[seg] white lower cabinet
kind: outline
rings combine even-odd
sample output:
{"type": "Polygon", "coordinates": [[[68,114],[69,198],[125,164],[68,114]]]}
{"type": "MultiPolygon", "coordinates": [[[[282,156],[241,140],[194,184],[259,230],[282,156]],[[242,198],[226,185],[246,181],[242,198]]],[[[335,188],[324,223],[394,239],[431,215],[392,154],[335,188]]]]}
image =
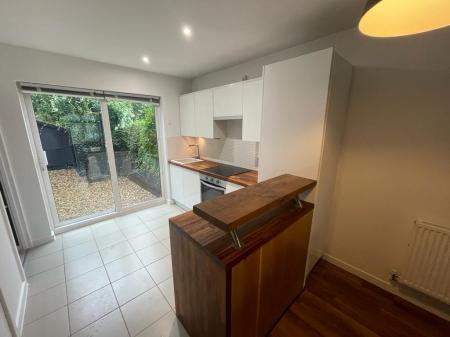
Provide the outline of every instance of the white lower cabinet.
{"type": "Polygon", "coordinates": [[[183,175],[182,168],[178,166],[170,164],[170,176],[171,190],[172,198],[176,201],[181,201],[183,193],[183,175]]]}
{"type": "Polygon", "coordinates": [[[239,185],[229,182],[228,183],[227,181],[226,186],[225,194],[230,193],[237,190],[244,188],[243,186],[239,185]]]}
{"type": "Polygon", "coordinates": [[[192,209],[194,205],[201,202],[201,196],[200,175],[198,172],[185,169],[182,169],[183,173],[182,175],[183,179],[183,203],[187,208],[192,209]]]}
{"type": "Polygon", "coordinates": [[[201,198],[200,177],[199,173],[176,165],[170,164],[170,180],[171,184],[172,198],[180,205],[188,209],[192,209],[193,205],[197,204],[201,202],[201,198]]]}

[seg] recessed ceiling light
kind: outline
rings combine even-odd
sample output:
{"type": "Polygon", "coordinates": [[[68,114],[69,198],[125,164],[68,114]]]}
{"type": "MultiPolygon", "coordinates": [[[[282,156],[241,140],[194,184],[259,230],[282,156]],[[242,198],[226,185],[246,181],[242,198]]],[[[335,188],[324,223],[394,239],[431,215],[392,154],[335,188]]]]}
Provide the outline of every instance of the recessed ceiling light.
{"type": "Polygon", "coordinates": [[[185,37],[190,38],[192,35],[192,29],[188,26],[183,26],[182,31],[182,32],[185,37]]]}
{"type": "Polygon", "coordinates": [[[148,64],[150,63],[150,60],[148,56],[143,56],[141,60],[142,60],[143,63],[148,64]]]}

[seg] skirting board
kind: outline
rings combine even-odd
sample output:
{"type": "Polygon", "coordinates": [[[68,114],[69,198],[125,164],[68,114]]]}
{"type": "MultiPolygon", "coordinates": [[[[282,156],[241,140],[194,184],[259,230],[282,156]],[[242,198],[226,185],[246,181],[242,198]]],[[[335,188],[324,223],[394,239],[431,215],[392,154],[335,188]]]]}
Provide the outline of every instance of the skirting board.
{"type": "Polygon", "coordinates": [[[37,247],[44,244],[51,242],[55,240],[55,238],[54,234],[50,236],[49,237],[37,239],[32,241],[32,246],[31,248],[37,247]]]}
{"type": "Polygon", "coordinates": [[[450,315],[447,313],[430,306],[422,302],[411,296],[408,296],[401,292],[400,293],[399,287],[395,284],[379,278],[361,269],[347,263],[328,254],[323,254],[322,258],[336,266],[341,268],[357,276],[366,281],[379,287],[384,290],[402,298],[407,301],[446,320],[450,320],[450,315]]]}

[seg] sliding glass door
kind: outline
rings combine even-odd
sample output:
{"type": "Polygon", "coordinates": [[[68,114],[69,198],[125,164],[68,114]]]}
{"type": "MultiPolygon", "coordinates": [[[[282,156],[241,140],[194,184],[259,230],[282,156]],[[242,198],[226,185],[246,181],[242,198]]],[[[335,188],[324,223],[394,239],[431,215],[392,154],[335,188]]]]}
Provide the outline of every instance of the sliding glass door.
{"type": "Polygon", "coordinates": [[[156,107],[151,104],[121,100],[110,100],[51,94],[32,94],[24,96],[28,102],[33,132],[51,210],[53,214],[55,227],[81,221],[145,204],[162,197],[159,158],[156,107]]]}
{"type": "Polygon", "coordinates": [[[161,185],[159,156],[157,136],[156,115],[156,109],[152,105],[134,102],[115,100],[107,101],[107,108],[109,117],[116,168],[118,179],[118,188],[122,207],[126,208],[161,197],[161,185]]]}

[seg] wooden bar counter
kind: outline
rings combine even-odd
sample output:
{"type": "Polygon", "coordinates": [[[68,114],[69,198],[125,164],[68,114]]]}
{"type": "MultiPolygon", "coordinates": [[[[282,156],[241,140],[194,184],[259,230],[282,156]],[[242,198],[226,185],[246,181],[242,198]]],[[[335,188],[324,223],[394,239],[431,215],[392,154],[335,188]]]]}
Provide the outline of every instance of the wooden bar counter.
{"type": "Polygon", "coordinates": [[[204,218],[191,211],[169,219],[176,308],[177,315],[191,337],[253,337],[266,336],[303,287],[310,230],[314,208],[312,204],[295,199],[297,194],[315,186],[315,181],[288,175],[284,175],[253,186],[254,191],[239,190],[198,205],[204,218]],[[259,201],[251,200],[252,206],[240,207],[246,211],[242,212],[235,205],[241,197],[245,198],[256,191],[262,196],[259,201]],[[236,231],[243,248],[237,249],[227,229],[236,231]],[[235,207],[235,214],[227,219],[222,210],[228,206],[235,207]],[[223,206],[218,209],[214,207],[215,202],[223,206]],[[230,227],[225,226],[230,219],[230,227]]]}

